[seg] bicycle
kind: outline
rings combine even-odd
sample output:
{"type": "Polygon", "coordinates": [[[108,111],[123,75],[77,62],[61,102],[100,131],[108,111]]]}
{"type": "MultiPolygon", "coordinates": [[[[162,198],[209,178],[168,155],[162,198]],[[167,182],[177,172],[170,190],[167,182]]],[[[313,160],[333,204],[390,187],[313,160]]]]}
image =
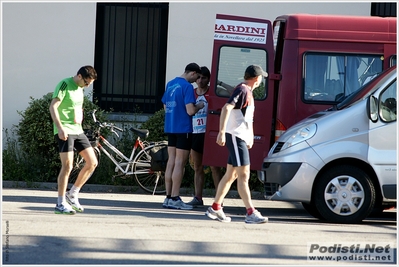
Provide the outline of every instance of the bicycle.
{"type": "MultiPolygon", "coordinates": [[[[166,167],[167,157],[167,141],[149,142],[145,141],[149,134],[149,131],[145,129],[129,128],[137,136],[129,158],[125,155],[117,148],[108,141],[105,137],[101,135],[101,129],[107,128],[119,138],[119,134],[115,131],[123,132],[123,130],[112,123],[102,122],[98,121],[95,115],[96,109],[92,113],[93,119],[97,127],[94,131],[86,129],[85,133],[89,139],[95,152],[99,164],[100,164],[101,152],[107,156],[115,165],[115,171],[117,174],[112,177],[112,181],[117,177],[129,177],[134,176],[137,183],[144,191],[154,194],[165,194],[166,190],[165,185],[165,175],[164,171],[166,167]],[[163,156],[162,162],[154,162],[154,151],[158,150],[163,156]],[[105,149],[106,146],[109,150],[105,149]]],[[[72,184],[76,179],[80,171],[83,167],[85,163],[83,159],[80,155],[75,155],[73,167],[69,179],[72,184]]]]}

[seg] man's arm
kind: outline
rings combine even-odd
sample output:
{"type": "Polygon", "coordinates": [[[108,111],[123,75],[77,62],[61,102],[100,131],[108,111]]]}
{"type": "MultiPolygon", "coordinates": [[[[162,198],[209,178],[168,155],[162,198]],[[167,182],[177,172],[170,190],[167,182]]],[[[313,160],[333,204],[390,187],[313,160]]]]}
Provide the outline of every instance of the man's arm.
{"type": "Polygon", "coordinates": [[[188,115],[192,116],[198,112],[198,111],[204,107],[205,103],[202,101],[201,101],[197,104],[196,105],[192,103],[186,104],[186,110],[188,115]]]}
{"type": "Polygon", "coordinates": [[[61,140],[67,140],[67,134],[65,133],[61,123],[61,121],[59,117],[58,108],[61,103],[60,99],[56,98],[53,98],[50,104],[49,110],[50,112],[51,117],[56,126],[58,130],[58,135],[61,140]]]}
{"type": "Polygon", "coordinates": [[[234,107],[234,105],[227,103],[223,106],[223,107],[221,111],[219,126],[219,131],[216,142],[218,144],[221,146],[224,146],[226,141],[225,136],[226,128],[228,119],[232,110],[234,107]]]}

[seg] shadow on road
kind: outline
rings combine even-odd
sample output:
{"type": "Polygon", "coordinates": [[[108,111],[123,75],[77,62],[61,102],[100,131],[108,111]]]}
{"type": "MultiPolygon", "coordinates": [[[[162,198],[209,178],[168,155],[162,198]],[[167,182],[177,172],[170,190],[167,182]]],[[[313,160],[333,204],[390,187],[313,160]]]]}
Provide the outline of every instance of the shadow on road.
{"type": "MultiPolygon", "coordinates": [[[[195,208],[191,211],[187,211],[168,209],[162,208],[162,203],[141,201],[133,200],[129,201],[125,200],[119,200],[97,199],[94,194],[92,198],[85,198],[80,201],[86,208],[84,214],[78,214],[79,216],[83,215],[88,216],[96,214],[114,216],[145,216],[149,218],[164,218],[163,213],[168,213],[168,217],[174,219],[197,219],[209,220],[204,216],[207,206],[195,208]]],[[[315,218],[311,216],[302,208],[301,204],[293,203],[288,207],[281,208],[275,207],[266,207],[268,202],[264,201],[265,205],[257,208],[263,215],[269,217],[269,222],[292,223],[304,223],[308,224],[327,223],[315,218]]],[[[32,196],[3,196],[3,202],[18,202],[54,204],[54,197],[32,196]]],[[[377,224],[396,225],[396,212],[383,212],[380,216],[367,218],[360,224],[377,224]]],[[[232,217],[232,220],[243,221],[245,214],[245,209],[242,207],[224,205],[224,209],[225,213],[232,217]]],[[[24,207],[28,210],[40,212],[53,212],[53,208],[44,207],[38,204],[37,207],[24,207]]]]}

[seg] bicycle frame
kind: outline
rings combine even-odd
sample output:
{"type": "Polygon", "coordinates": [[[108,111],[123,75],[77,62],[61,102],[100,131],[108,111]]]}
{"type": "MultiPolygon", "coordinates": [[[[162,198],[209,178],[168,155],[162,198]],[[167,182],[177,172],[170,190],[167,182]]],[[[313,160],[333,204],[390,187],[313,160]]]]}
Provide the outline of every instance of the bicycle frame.
{"type": "Polygon", "coordinates": [[[102,136],[99,136],[100,141],[97,146],[115,165],[121,172],[125,175],[135,174],[132,172],[129,173],[128,170],[133,168],[131,168],[135,161],[134,160],[134,155],[136,154],[136,150],[140,147],[143,150],[145,147],[144,143],[140,140],[140,137],[137,137],[131,153],[130,158],[129,158],[125,155],[113,145],[106,139],[102,136]],[[115,157],[104,148],[103,145],[104,145],[110,149],[124,160],[124,162],[120,162],[115,159],[115,157]],[[124,168],[125,166],[126,164],[126,168],[124,168]]]}
{"type": "MultiPolygon", "coordinates": [[[[120,128],[111,123],[97,121],[95,114],[96,110],[94,110],[92,114],[94,122],[97,124],[98,128],[94,130],[90,134],[89,130],[85,131],[93,148],[96,152],[96,155],[99,161],[102,152],[109,158],[115,166],[115,170],[116,174],[112,176],[112,180],[117,177],[124,177],[131,176],[144,191],[154,194],[162,194],[166,193],[163,167],[160,169],[159,165],[155,165],[156,171],[152,170],[153,164],[158,164],[159,159],[152,161],[152,152],[154,147],[159,147],[161,150],[167,147],[166,141],[156,142],[149,142],[145,140],[149,136],[149,131],[146,129],[129,128],[137,136],[134,142],[131,153],[129,158],[114,145],[101,135],[101,128],[107,128],[119,138],[119,134],[115,131],[123,132],[123,129],[120,128]]],[[[69,178],[72,181],[76,180],[85,163],[83,157],[77,156],[73,164],[73,169],[69,178]]],[[[165,160],[160,164],[164,164],[165,160]]]]}

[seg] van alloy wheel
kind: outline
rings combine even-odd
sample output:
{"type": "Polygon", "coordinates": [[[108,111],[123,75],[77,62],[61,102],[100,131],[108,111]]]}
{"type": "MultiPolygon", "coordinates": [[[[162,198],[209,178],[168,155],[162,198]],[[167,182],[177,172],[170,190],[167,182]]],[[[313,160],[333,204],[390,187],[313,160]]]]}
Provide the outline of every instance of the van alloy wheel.
{"type": "Polygon", "coordinates": [[[356,167],[346,165],[342,166],[336,166],[322,174],[316,183],[314,192],[316,207],[322,217],[328,221],[342,223],[355,223],[361,221],[369,215],[375,204],[376,196],[375,190],[370,178],[364,171],[356,167]]]}
{"type": "Polygon", "coordinates": [[[349,176],[344,175],[335,178],[328,183],[325,189],[324,194],[324,199],[327,206],[335,213],[339,215],[346,216],[356,213],[363,204],[365,196],[365,193],[363,188],[359,181],[354,178],[349,176]]]}

